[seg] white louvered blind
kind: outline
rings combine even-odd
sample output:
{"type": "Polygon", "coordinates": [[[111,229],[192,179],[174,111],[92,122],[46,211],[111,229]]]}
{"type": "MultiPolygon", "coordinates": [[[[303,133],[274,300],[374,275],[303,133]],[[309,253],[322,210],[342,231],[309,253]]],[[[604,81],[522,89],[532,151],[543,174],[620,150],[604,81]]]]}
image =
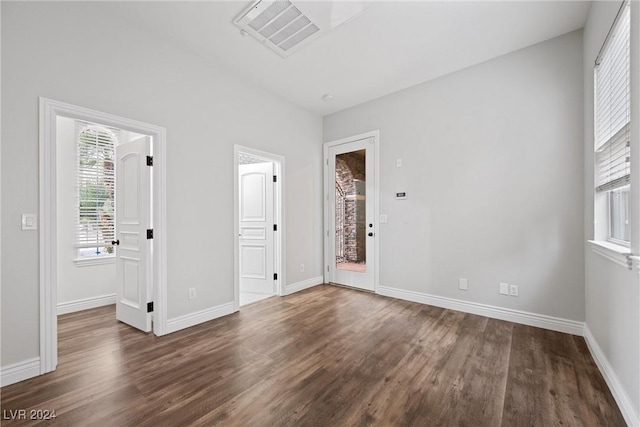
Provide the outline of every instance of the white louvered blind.
{"type": "Polygon", "coordinates": [[[114,199],[115,184],[114,165],[116,138],[114,134],[106,129],[93,126],[88,126],[81,130],[78,137],[77,144],[78,157],[77,162],[77,217],[76,244],[78,248],[96,248],[95,255],[100,255],[105,249],[108,253],[115,236],[114,199]]]}
{"type": "Polygon", "coordinates": [[[618,17],[596,62],[594,95],[595,101],[595,179],[596,191],[606,191],[621,187],[628,184],[630,180],[630,28],[630,9],[628,1],[622,8],[618,17]]]}

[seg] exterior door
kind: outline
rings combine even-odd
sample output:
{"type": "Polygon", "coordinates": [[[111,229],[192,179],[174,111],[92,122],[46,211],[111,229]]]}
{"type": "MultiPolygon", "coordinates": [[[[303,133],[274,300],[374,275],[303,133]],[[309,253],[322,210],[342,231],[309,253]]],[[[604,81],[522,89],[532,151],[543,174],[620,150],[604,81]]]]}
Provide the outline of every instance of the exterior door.
{"type": "Polygon", "coordinates": [[[329,147],[328,158],[329,250],[328,271],[329,282],[373,291],[375,276],[374,263],[375,239],[374,221],[375,197],[375,159],[374,140],[372,137],[329,147]]]}
{"type": "Polygon", "coordinates": [[[117,272],[116,313],[117,319],[145,332],[152,331],[151,313],[147,312],[147,304],[151,299],[152,272],[151,247],[152,240],[147,240],[147,229],[151,229],[151,167],[147,166],[147,156],[150,152],[151,144],[150,137],[143,137],[116,147],[116,204],[115,208],[116,226],[116,268],[117,272]]]}
{"type": "Polygon", "coordinates": [[[274,247],[273,162],[239,165],[239,257],[239,283],[240,291],[272,295],[276,293],[274,273],[274,247]]]}

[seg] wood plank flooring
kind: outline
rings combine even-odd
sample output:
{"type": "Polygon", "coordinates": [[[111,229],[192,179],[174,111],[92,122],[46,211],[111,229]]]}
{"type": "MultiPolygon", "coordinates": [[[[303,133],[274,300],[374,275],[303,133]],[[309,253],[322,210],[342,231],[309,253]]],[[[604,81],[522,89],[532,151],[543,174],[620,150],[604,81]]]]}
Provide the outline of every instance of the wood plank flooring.
{"type": "Polygon", "coordinates": [[[114,307],[104,307],[59,317],[59,364],[56,372],[2,388],[3,425],[35,425],[34,421],[6,420],[8,412],[20,409],[56,410],[57,418],[40,425],[83,426],[176,426],[199,425],[242,426],[620,426],[626,425],[582,338],[328,285],[323,285],[285,297],[275,297],[243,307],[241,312],[162,337],[144,334],[116,321],[114,307]]]}

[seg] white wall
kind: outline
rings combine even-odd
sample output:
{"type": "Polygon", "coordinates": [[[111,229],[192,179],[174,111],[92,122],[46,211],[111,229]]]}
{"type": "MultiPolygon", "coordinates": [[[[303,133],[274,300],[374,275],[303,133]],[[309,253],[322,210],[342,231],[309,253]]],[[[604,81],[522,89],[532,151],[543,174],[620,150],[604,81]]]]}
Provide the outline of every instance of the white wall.
{"type": "Polygon", "coordinates": [[[584,321],[583,197],[582,34],[577,31],[326,117],[324,121],[324,140],[328,141],[376,129],[380,129],[380,214],[388,214],[388,223],[380,225],[380,285],[573,320],[584,321]],[[500,281],[519,285],[519,297],[500,296],[498,292],[500,281]],[[458,277],[469,278],[469,291],[458,290],[458,277]],[[408,200],[396,201],[393,196],[396,191],[407,191],[408,200]],[[396,168],[396,158],[402,158],[402,168],[396,168]]]}
{"type": "MultiPolygon", "coordinates": [[[[586,324],[622,389],[613,391],[629,401],[630,414],[640,421],[640,277],[636,271],[631,271],[593,252],[586,240],[594,239],[594,196],[593,155],[594,142],[593,127],[593,72],[595,60],[619,9],[621,2],[593,2],[587,22],[584,29],[584,92],[585,96],[584,109],[584,204],[586,291],[586,324]]],[[[636,76],[635,83],[640,72],[638,67],[639,43],[639,2],[632,2],[632,32],[635,40],[631,74],[636,76]]],[[[640,166],[640,148],[637,131],[632,138],[631,150],[635,166],[640,166]]],[[[637,206],[639,196],[638,189],[638,167],[632,177],[632,203],[637,206]]],[[[636,239],[638,227],[634,224],[634,244],[636,251],[639,243],[636,239]]],[[[637,126],[638,114],[632,112],[632,126],[637,126]]],[[[639,93],[638,86],[632,88],[637,105],[639,93]]],[[[636,211],[633,220],[639,219],[636,211]]],[[[621,406],[624,412],[628,409],[621,406]]]]}
{"type": "Polygon", "coordinates": [[[92,265],[78,266],[74,260],[78,258],[75,245],[76,221],[76,194],[77,190],[76,169],[77,144],[76,139],[76,125],[74,120],[60,117],[57,121],[57,151],[56,155],[57,167],[57,299],[58,305],[71,302],[115,294],[115,288],[116,272],[115,263],[100,265],[92,265]]]}
{"type": "Polygon", "coordinates": [[[233,145],[238,144],[282,155],[286,157],[287,282],[292,283],[322,275],[322,168],[321,119],[275,96],[239,80],[218,64],[205,62],[199,57],[173,46],[171,41],[160,39],[104,12],[100,2],[40,3],[16,3],[2,4],[2,199],[2,366],[39,356],[38,233],[20,231],[20,213],[38,211],[38,97],[42,96],[142,121],[167,128],[168,315],[169,319],[233,301],[233,145]],[[188,287],[196,287],[198,299],[188,300],[188,287]],[[298,272],[301,262],[307,266],[304,273],[298,272]]]}

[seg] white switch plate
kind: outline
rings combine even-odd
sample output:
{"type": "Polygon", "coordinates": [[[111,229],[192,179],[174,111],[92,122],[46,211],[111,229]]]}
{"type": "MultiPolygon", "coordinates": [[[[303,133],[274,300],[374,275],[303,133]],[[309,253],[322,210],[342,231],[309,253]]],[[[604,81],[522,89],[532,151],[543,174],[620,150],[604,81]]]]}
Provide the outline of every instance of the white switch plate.
{"type": "Polygon", "coordinates": [[[21,222],[22,230],[37,230],[37,214],[22,214],[22,220],[21,222]]]}
{"type": "Polygon", "coordinates": [[[196,288],[189,288],[189,299],[195,299],[196,297],[196,288]]]}
{"type": "Polygon", "coordinates": [[[500,289],[499,293],[503,295],[509,295],[509,285],[506,283],[500,283],[500,289]]]}
{"type": "Polygon", "coordinates": [[[510,295],[512,296],[516,296],[516,298],[519,294],[518,287],[517,285],[510,285],[510,295]]]}
{"type": "Polygon", "coordinates": [[[402,160],[401,158],[397,158],[396,161],[396,167],[400,168],[401,166],[402,168],[402,160]]]}
{"type": "Polygon", "coordinates": [[[382,223],[387,223],[388,219],[388,216],[385,214],[381,214],[379,218],[379,222],[382,223]]]}
{"type": "Polygon", "coordinates": [[[468,290],[468,280],[465,278],[459,278],[459,289],[462,290],[468,290]]]}

